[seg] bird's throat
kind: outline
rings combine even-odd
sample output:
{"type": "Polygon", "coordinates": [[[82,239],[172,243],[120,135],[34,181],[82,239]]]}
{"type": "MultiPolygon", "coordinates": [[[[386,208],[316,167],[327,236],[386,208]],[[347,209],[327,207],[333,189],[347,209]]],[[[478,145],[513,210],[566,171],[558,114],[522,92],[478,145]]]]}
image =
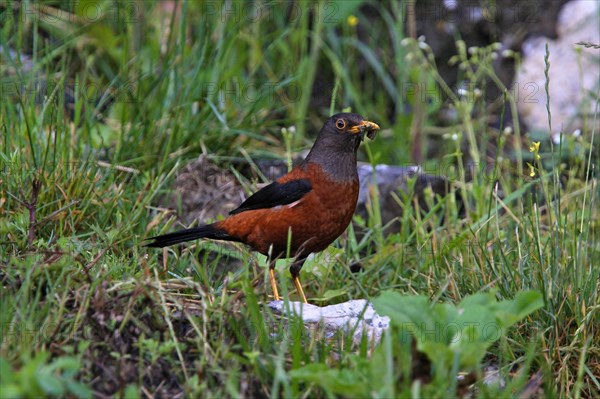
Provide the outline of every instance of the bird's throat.
{"type": "Polygon", "coordinates": [[[316,142],[304,161],[304,164],[311,163],[319,165],[331,180],[338,182],[350,182],[358,179],[357,168],[357,158],[356,154],[360,141],[340,143],[327,143],[327,139],[321,139],[316,142]]]}

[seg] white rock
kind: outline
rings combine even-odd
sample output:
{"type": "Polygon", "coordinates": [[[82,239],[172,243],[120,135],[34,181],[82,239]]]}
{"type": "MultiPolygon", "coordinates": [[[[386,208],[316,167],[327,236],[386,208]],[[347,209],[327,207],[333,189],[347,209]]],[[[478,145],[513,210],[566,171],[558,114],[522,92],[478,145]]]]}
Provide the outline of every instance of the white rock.
{"type": "Polygon", "coordinates": [[[374,345],[378,344],[384,331],[388,328],[390,320],[387,316],[381,316],[377,314],[373,308],[371,303],[363,299],[359,300],[353,300],[343,303],[321,307],[309,304],[305,304],[300,302],[289,302],[287,307],[285,301],[272,301],[267,305],[277,314],[289,317],[293,315],[301,317],[304,322],[305,326],[321,325],[324,329],[326,339],[332,337],[336,333],[340,331],[353,334],[353,340],[354,344],[360,344],[363,334],[367,334],[368,340],[374,345]]]}
{"type": "Polygon", "coordinates": [[[532,37],[523,44],[523,62],[516,76],[513,91],[517,96],[519,113],[530,130],[548,131],[547,98],[545,88],[545,46],[548,42],[550,67],[549,76],[550,105],[552,128],[552,139],[559,135],[561,128],[566,135],[583,126],[578,114],[587,113],[591,115],[588,122],[593,122],[593,115],[596,105],[595,99],[590,100],[590,93],[597,93],[600,82],[599,50],[576,45],[575,43],[582,42],[600,43],[600,1],[577,0],[566,3],[560,13],[557,29],[559,38],[555,41],[544,37],[532,37]],[[582,51],[578,56],[578,49],[582,51]],[[579,72],[581,63],[581,77],[579,72]]]}

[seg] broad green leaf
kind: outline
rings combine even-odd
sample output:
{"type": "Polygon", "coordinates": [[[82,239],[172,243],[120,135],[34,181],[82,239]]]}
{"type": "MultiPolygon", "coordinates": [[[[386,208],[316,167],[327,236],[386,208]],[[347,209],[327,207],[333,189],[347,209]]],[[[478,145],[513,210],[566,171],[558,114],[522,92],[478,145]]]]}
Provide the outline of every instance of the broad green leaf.
{"type": "Polygon", "coordinates": [[[408,328],[413,328],[422,325],[431,325],[434,321],[429,310],[429,301],[427,297],[423,296],[403,296],[396,292],[386,291],[373,300],[374,307],[379,314],[388,316],[394,324],[408,328]]]}
{"type": "Polygon", "coordinates": [[[352,396],[365,396],[368,391],[368,382],[365,374],[356,371],[352,369],[332,369],[321,363],[316,364],[312,364],[290,371],[290,376],[294,379],[302,381],[315,383],[330,392],[343,395],[352,396]]]}
{"type": "Polygon", "coordinates": [[[543,305],[541,294],[532,291],[519,293],[514,299],[498,302],[493,291],[475,294],[467,297],[457,306],[446,303],[429,305],[429,299],[423,296],[403,296],[398,293],[388,291],[373,300],[375,309],[381,314],[390,317],[391,321],[400,331],[403,340],[408,333],[415,338],[418,350],[424,352],[433,363],[449,370],[456,356],[462,368],[471,369],[479,365],[490,345],[502,337],[507,328],[543,305]]]}
{"type": "Polygon", "coordinates": [[[524,318],[533,312],[543,307],[544,303],[542,295],[538,292],[534,291],[525,291],[523,292],[519,292],[513,300],[509,300],[498,303],[496,314],[501,325],[505,328],[510,327],[518,321],[524,318]]]}
{"type": "Polygon", "coordinates": [[[52,362],[49,367],[49,370],[56,372],[60,371],[63,376],[70,377],[76,374],[80,369],[80,363],[77,358],[65,356],[66,357],[61,357],[52,362]]]}
{"type": "Polygon", "coordinates": [[[22,388],[16,384],[3,381],[0,384],[0,391],[3,399],[22,398],[26,396],[22,388]]]}
{"type": "Polygon", "coordinates": [[[46,393],[53,396],[63,396],[65,393],[65,388],[63,382],[47,368],[41,369],[35,377],[38,384],[42,389],[46,393]]]}
{"type": "Polygon", "coordinates": [[[458,306],[459,309],[465,309],[473,305],[489,306],[494,304],[497,302],[495,298],[495,294],[492,292],[487,292],[483,293],[477,293],[466,297],[462,300],[458,306]]]}
{"type": "MultiPolygon", "coordinates": [[[[66,381],[66,385],[70,393],[74,394],[76,397],[84,399],[91,398],[93,395],[93,391],[83,383],[69,379],[66,381]]],[[[126,389],[126,394],[131,390],[126,389]]],[[[124,396],[127,397],[132,397],[130,396],[124,396]]]]}

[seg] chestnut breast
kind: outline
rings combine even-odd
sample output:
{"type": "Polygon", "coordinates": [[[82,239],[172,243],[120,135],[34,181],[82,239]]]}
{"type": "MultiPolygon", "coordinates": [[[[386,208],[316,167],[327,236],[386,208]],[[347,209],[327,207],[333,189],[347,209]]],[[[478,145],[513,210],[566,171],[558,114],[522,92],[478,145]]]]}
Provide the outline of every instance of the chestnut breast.
{"type": "Polygon", "coordinates": [[[345,231],[350,222],[355,211],[359,190],[358,177],[354,176],[348,181],[336,181],[328,177],[317,164],[308,163],[294,169],[277,181],[283,183],[297,179],[308,179],[313,189],[296,202],[271,208],[245,211],[232,216],[218,224],[231,235],[248,244],[254,249],[263,254],[268,255],[271,247],[273,256],[287,256],[288,239],[290,243],[290,256],[305,255],[323,250],[345,231]]]}

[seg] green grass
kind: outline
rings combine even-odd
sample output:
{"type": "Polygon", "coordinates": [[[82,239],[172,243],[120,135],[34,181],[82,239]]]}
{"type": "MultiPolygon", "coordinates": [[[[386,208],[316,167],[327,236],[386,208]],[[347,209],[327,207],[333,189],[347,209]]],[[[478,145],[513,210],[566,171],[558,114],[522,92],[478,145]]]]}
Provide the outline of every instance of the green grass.
{"type": "MultiPolygon", "coordinates": [[[[597,132],[588,129],[578,138],[566,136],[560,146],[542,140],[539,159],[527,151],[532,140],[516,123],[511,134],[487,127],[486,96],[462,97],[442,82],[426,44],[403,38],[402,7],[384,8],[381,23],[371,24],[357,9],[359,2],[323,2],[316,23],[305,8],[290,22],[279,4],[263,3],[270,17],[257,24],[235,10],[241,18],[206,18],[216,3],[183,2],[175,16],[148,2],[135,3],[136,13],[105,0],[59,8],[52,2],[39,6],[19,2],[13,15],[10,3],[2,3],[1,52],[0,175],[1,385],[15,396],[85,396],[93,392],[124,397],[185,392],[188,396],[327,396],[330,392],[297,370],[332,368],[331,381],[341,384],[346,376],[369,378],[365,385],[380,383],[398,396],[447,396],[452,389],[435,380],[427,387],[408,378],[402,356],[406,356],[392,335],[371,360],[365,347],[354,350],[345,337],[327,341],[304,332],[298,321],[280,320],[264,310],[270,292],[263,261],[243,247],[200,243],[186,251],[171,251],[165,271],[161,252],[140,247],[143,239],[167,230],[172,215],[157,207],[159,198],[170,192],[176,170],[203,153],[226,169],[233,161],[267,156],[287,160],[290,153],[309,148],[313,135],[329,112],[334,83],[339,80],[334,109],[349,107],[382,125],[381,135],[360,153],[364,161],[403,164],[410,161],[416,132],[425,132],[418,153],[436,155],[422,165],[426,170],[451,177],[464,204],[464,215],[453,196],[441,200],[431,212],[411,212],[412,200],[399,195],[404,211],[400,233],[383,236],[378,207],[368,210],[372,214],[301,271],[305,289],[314,302],[325,305],[360,298],[375,298],[388,289],[406,296],[425,295],[434,303],[456,304],[472,294],[494,290],[497,300],[510,300],[526,289],[541,292],[544,307],[520,320],[486,351],[485,361],[499,365],[504,375],[518,374],[504,395],[520,391],[531,374],[541,371],[547,397],[594,397],[600,394],[599,296],[600,288],[600,229],[597,132]],[[435,83],[457,115],[449,127],[435,128],[432,121],[442,104],[404,93],[402,83],[435,83]],[[110,17],[90,21],[85,6],[101,6],[110,17]],[[315,78],[331,83],[319,99],[310,94],[315,78]],[[366,32],[366,43],[345,19],[353,12],[366,32]],[[33,69],[8,54],[10,49],[30,55],[33,69]],[[353,275],[348,265],[359,260],[365,269],[353,275]],[[297,132],[290,137],[280,129],[294,125],[297,132]],[[43,80],[50,83],[44,91],[34,89],[43,80]],[[76,86],[72,99],[63,85],[76,86]],[[368,234],[354,235],[361,223],[368,234]],[[373,366],[386,363],[388,372],[373,366]]],[[[495,46],[469,52],[458,41],[460,72],[482,90],[489,81],[503,88],[491,67],[495,46]]],[[[283,261],[278,274],[284,296],[292,287],[283,261]]],[[[499,393],[480,386],[481,396],[494,397],[499,393]]],[[[585,126],[597,126],[598,113],[590,116],[585,126]]],[[[505,102],[514,109],[516,100],[507,92],[505,102]]]]}

